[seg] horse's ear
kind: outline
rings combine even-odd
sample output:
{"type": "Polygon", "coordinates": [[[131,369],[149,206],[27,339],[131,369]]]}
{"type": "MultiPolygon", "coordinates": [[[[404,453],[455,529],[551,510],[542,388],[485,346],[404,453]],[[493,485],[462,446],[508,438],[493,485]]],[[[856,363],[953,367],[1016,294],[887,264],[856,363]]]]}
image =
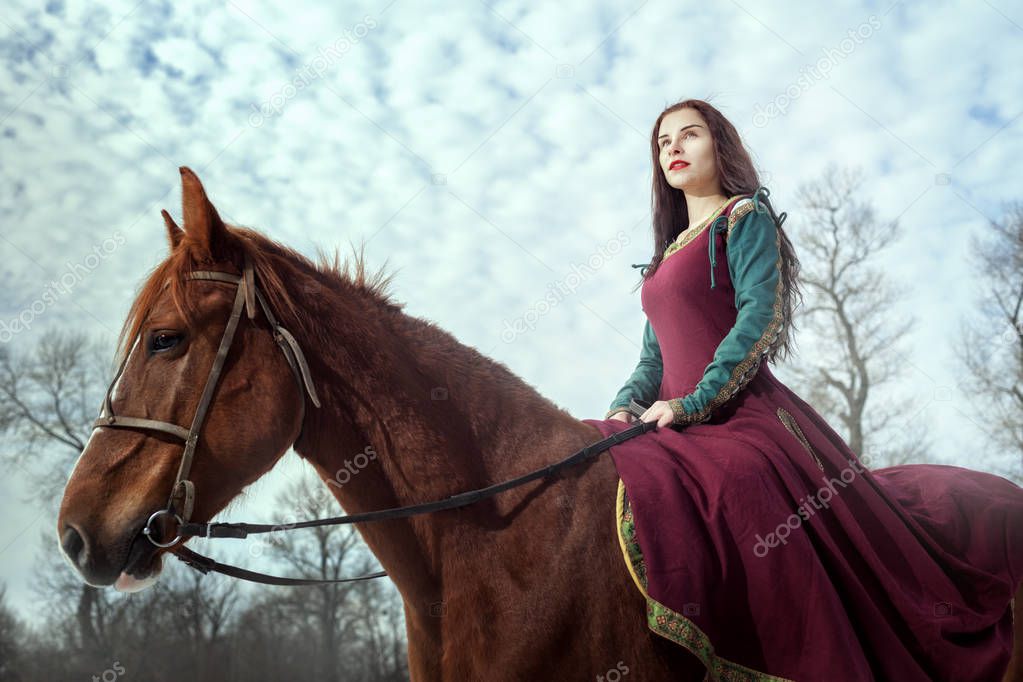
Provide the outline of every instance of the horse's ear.
{"type": "Polygon", "coordinates": [[[199,179],[190,168],[183,166],[179,168],[182,180],[182,194],[184,229],[189,238],[198,248],[200,255],[209,258],[212,262],[227,257],[228,230],[213,205],[209,200],[199,179]]]}
{"type": "Polygon", "coordinates": [[[173,252],[179,245],[184,235],[183,231],[174,221],[170,215],[166,210],[161,209],[161,214],[164,220],[168,235],[168,239],[171,252],[173,252]]]}

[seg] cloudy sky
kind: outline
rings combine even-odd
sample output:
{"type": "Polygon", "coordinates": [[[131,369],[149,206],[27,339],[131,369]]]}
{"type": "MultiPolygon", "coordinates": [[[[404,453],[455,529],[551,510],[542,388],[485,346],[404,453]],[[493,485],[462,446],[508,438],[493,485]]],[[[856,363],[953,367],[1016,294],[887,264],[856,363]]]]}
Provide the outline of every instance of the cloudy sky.
{"type": "MultiPolygon", "coordinates": [[[[139,282],[166,254],[160,208],[180,217],[179,165],[194,168],[225,219],[261,230],[309,255],[366,240],[370,265],[398,271],[392,290],[410,314],[430,319],[510,368],[578,418],[599,418],[636,362],[643,321],[632,265],[650,258],[648,130],[663,107],[685,97],[707,98],[737,125],[791,233],[801,222],[794,191],[833,163],[863,170],[865,196],[883,220],[897,220],[904,230],[888,249],[883,265],[905,295],[904,313],[917,316],[902,386],[935,439],[935,459],[983,469],[992,465],[977,448],[980,416],[956,383],[962,378],[950,341],[974,304],[978,285],[965,257],[970,238],[1017,196],[1023,102],[1016,64],[1023,63],[1023,9],[1008,2],[719,2],[562,3],[450,2],[428,6],[403,0],[355,3],[175,2],[34,3],[14,0],[0,18],[0,173],[0,321],[9,325],[42,297],[49,283],[77,265],[90,269],[81,282],[31,315],[31,329],[2,337],[9,349],[29,350],[53,328],[85,329],[113,340],[139,282]],[[537,317],[537,305],[552,287],[572,291],[537,317]],[[528,315],[532,329],[509,339],[507,325],[528,315]],[[586,263],[597,267],[573,280],[586,263]]],[[[29,568],[56,505],[22,504],[20,471],[7,470],[0,486],[0,574],[16,607],[30,608],[29,568]]],[[[251,491],[234,515],[274,519],[270,493],[300,466],[289,461],[251,491]]]]}

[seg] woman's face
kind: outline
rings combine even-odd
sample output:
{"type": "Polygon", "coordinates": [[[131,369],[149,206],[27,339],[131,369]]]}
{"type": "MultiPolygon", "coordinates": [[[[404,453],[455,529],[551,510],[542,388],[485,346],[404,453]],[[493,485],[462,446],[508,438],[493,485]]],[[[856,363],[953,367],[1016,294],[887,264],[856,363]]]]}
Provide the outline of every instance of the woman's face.
{"type": "Polygon", "coordinates": [[[703,117],[694,109],[684,108],[665,115],[660,123],[657,141],[661,168],[669,185],[692,194],[706,194],[719,192],[717,168],[713,141],[703,117]]]}

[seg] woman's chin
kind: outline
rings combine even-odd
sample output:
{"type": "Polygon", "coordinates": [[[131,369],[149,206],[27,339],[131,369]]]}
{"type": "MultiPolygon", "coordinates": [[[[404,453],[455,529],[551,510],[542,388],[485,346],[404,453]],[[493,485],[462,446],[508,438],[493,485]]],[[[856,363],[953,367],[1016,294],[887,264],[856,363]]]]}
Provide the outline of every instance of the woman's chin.
{"type": "Polygon", "coordinates": [[[153,573],[143,578],[138,578],[127,573],[122,572],[113,584],[114,589],[120,592],[127,593],[133,593],[138,592],[150,587],[158,581],[159,577],[159,571],[154,571],[153,573]]]}

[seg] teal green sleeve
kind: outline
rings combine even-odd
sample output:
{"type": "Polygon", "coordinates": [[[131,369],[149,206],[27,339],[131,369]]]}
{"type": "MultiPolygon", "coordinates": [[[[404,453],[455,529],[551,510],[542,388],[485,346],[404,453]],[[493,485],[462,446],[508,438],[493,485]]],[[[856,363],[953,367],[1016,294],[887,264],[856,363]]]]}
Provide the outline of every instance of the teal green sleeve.
{"type": "Polygon", "coordinates": [[[658,395],[662,378],[663,368],[661,353],[657,340],[649,320],[644,325],[641,354],[637,365],[631,376],[617,394],[610,406],[605,418],[609,418],[614,413],[628,407],[633,398],[649,403],[653,403],[658,395]]]}
{"type": "Polygon", "coordinates": [[[735,291],[736,322],[717,347],[712,360],[693,392],[667,401],[675,414],[674,424],[690,424],[706,421],[715,409],[723,405],[750,382],[758,369],[762,358],[777,338],[782,322],[782,284],[780,273],[779,233],[766,206],[761,205],[759,210],[748,204],[736,208],[729,222],[726,249],[729,271],[735,291]]]}

